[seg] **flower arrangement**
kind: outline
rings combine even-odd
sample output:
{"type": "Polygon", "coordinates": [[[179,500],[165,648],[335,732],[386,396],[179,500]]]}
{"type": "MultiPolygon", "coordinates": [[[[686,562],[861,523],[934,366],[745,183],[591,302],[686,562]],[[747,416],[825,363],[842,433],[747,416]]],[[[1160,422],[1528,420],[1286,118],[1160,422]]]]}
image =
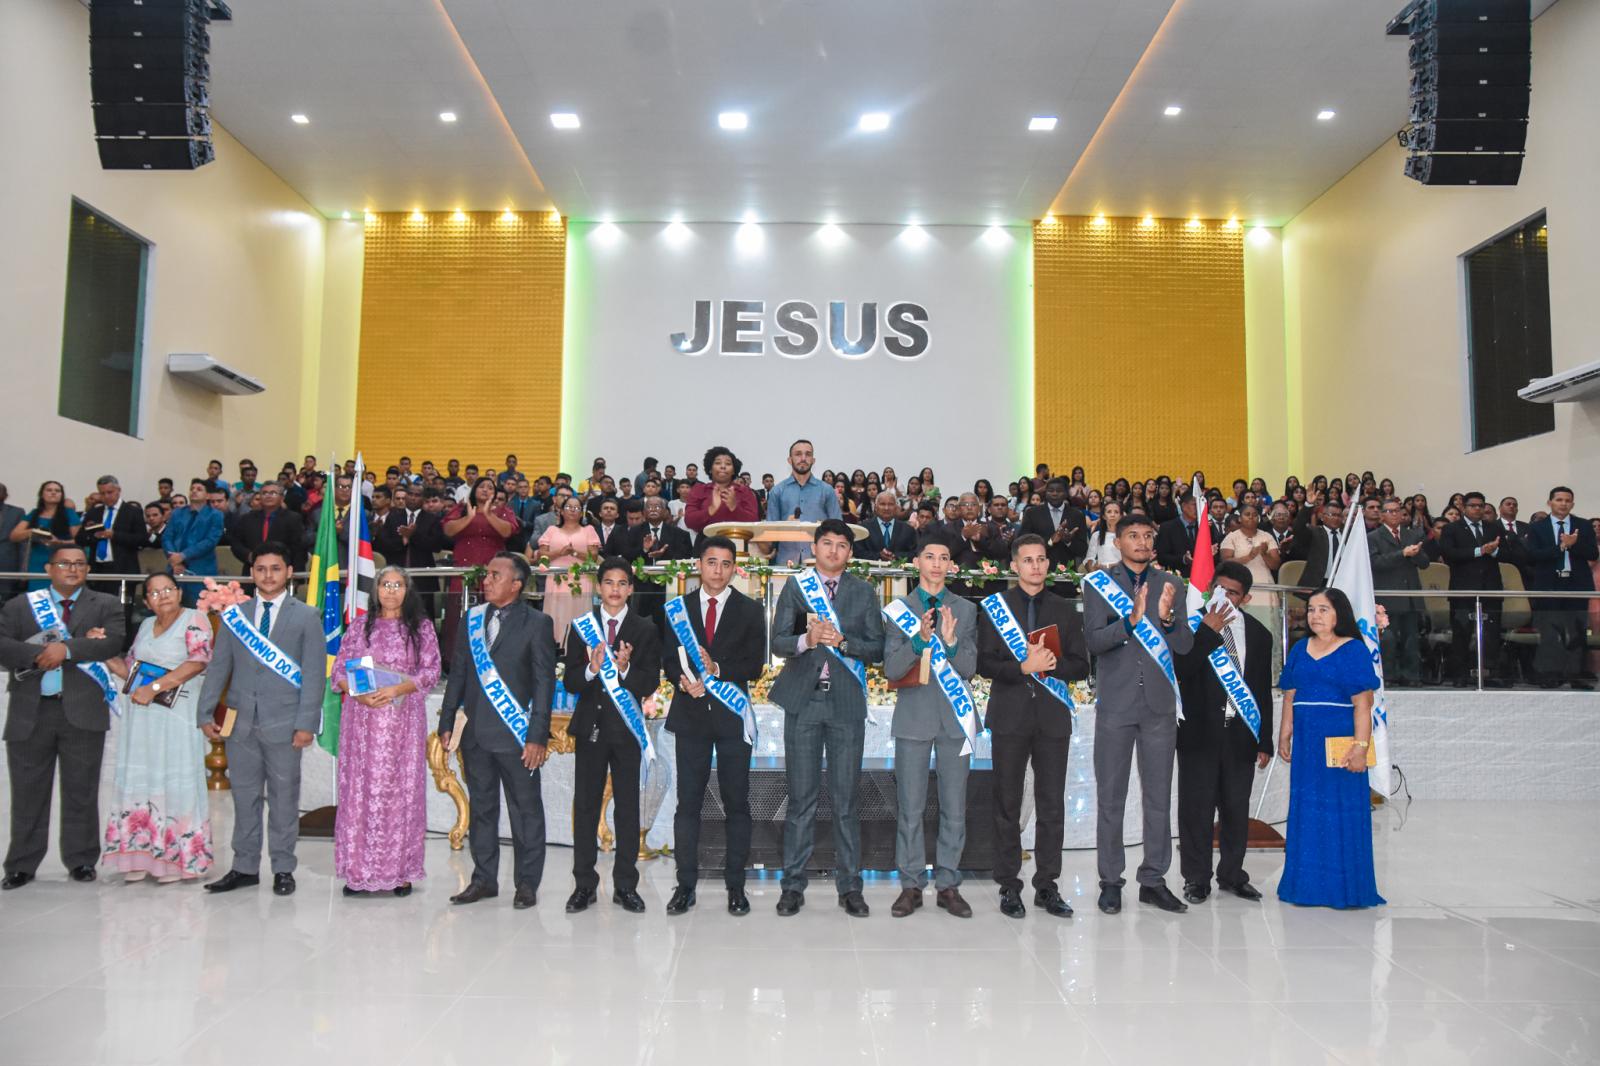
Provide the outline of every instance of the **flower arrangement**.
{"type": "MultiPolygon", "coordinates": [[[[696,560],[670,560],[648,565],[642,560],[634,560],[632,566],[635,584],[649,583],[661,586],[675,584],[680,577],[694,577],[698,573],[696,560]]],[[[580,579],[598,573],[599,562],[592,556],[567,568],[551,568],[549,556],[539,556],[533,564],[534,572],[543,576],[555,587],[568,587],[574,596],[580,594],[580,579]]],[[[868,560],[853,560],[846,566],[847,572],[867,580],[883,576],[914,580],[919,576],[916,566],[909,561],[888,563],[868,560]]],[[[947,578],[978,588],[994,583],[1007,583],[1010,573],[991,560],[984,560],[977,569],[952,569],[947,578]]],[[[782,576],[788,570],[751,559],[735,571],[738,578],[782,576]]],[[[1047,586],[1062,582],[1078,583],[1081,576],[1075,565],[1060,564],[1044,578],[1047,586]]]]}
{"type": "Polygon", "coordinates": [[[198,598],[197,604],[201,611],[209,613],[218,613],[230,607],[241,605],[249,601],[250,596],[237,581],[229,582],[224,586],[210,577],[204,579],[204,589],[198,598]]]}

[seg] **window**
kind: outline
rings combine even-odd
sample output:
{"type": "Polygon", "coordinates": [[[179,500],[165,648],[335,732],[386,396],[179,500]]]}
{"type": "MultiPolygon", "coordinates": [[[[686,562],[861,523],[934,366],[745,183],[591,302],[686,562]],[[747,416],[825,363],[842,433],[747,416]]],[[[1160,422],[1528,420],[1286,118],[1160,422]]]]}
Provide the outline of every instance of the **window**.
{"type": "Polygon", "coordinates": [[[130,436],[137,435],[142,353],[144,294],[149,244],[86,204],[72,200],[58,412],[62,416],[130,436]]]}
{"type": "Polygon", "coordinates": [[[1466,268],[1472,446],[1473,451],[1553,431],[1555,419],[1552,405],[1525,401],[1515,394],[1531,380],[1552,374],[1546,218],[1542,212],[1465,256],[1466,268]]]}

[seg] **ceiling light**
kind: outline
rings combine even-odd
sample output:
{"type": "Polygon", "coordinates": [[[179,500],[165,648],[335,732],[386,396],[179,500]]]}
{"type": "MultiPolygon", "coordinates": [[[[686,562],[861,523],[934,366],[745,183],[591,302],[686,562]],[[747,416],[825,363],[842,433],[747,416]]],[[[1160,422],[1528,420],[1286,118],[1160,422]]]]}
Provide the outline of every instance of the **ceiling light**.
{"type": "Polygon", "coordinates": [[[690,231],[681,220],[674,218],[662,233],[670,244],[679,245],[686,241],[691,235],[690,231]]]}
{"type": "Polygon", "coordinates": [[[822,226],[818,232],[818,237],[827,245],[837,245],[845,239],[845,234],[836,224],[829,222],[822,226]]]}
{"type": "Polygon", "coordinates": [[[919,249],[927,245],[929,237],[926,231],[918,224],[914,222],[909,224],[902,232],[901,237],[912,248],[919,249]]]}
{"type": "Polygon", "coordinates": [[[554,224],[560,224],[562,217],[558,209],[552,209],[549,213],[548,217],[550,222],[554,224]]]}
{"type": "Polygon", "coordinates": [[[1151,228],[1156,225],[1156,221],[1152,215],[1148,214],[1141,219],[1141,226],[1147,228],[1151,228]]]}
{"type": "Polygon", "coordinates": [[[506,207],[499,219],[504,222],[513,222],[517,221],[517,215],[510,207],[506,207]]]}
{"type": "Polygon", "coordinates": [[[1318,121],[1330,121],[1335,117],[1336,113],[1333,109],[1323,109],[1318,112],[1316,116],[1318,121]]]}
{"type": "Polygon", "coordinates": [[[764,247],[765,237],[760,225],[752,221],[747,221],[738,228],[736,235],[736,246],[739,252],[745,254],[751,254],[759,252],[764,247]]]}
{"type": "Polygon", "coordinates": [[[741,111],[725,111],[718,114],[718,124],[721,129],[734,131],[745,130],[748,125],[748,115],[741,111]]]}
{"type": "Polygon", "coordinates": [[[1092,220],[1092,224],[1097,227],[1104,227],[1108,225],[1106,217],[1103,213],[1097,213],[1092,220]]]}
{"type": "Polygon", "coordinates": [[[309,119],[308,116],[302,113],[295,113],[290,116],[292,123],[301,125],[305,125],[309,123],[309,119]]]}
{"type": "Polygon", "coordinates": [[[341,212],[341,216],[340,216],[342,220],[349,220],[351,217],[351,213],[347,210],[341,212]]]}
{"type": "Polygon", "coordinates": [[[1175,105],[1168,105],[1164,110],[1164,115],[1168,117],[1174,117],[1179,115],[1182,111],[1181,106],[1175,105]]]}
{"type": "Polygon", "coordinates": [[[1258,224],[1251,229],[1249,235],[1251,243],[1259,246],[1263,246],[1271,242],[1272,238],[1272,234],[1269,229],[1262,225],[1258,224]]]}
{"type": "Polygon", "coordinates": [[[379,216],[375,213],[371,211],[364,211],[364,221],[367,223],[375,223],[379,221],[379,216]]]}
{"type": "Polygon", "coordinates": [[[560,112],[550,114],[550,120],[554,128],[561,130],[569,130],[581,128],[579,117],[576,113],[560,112]]]}
{"type": "Polygon", "coordinates": [[[1224,224],[1222,228],[1225,230],[1232,231],[1240,229],[1240,224],[1237,218],[1231,216],[1224,224]]]}
{"type": "Polygon", "coordinates": [[[409,221],[420,223],[426,221],[426,217],[420,209],[414,209],[409,217],[409,221]]]}
{"type": "Polygon", "coordinates": [[[1041,224],[1046,225],[1053,225],[1057,223],[1057,218],[1052,214],[1048,214],[1041,220],[1041,224]]]}
{"type": "Polygon", "coordinates": [[[457,116],[455,112],[451,111],[444,111],[439,114],[440,121],[448,124],[457,122],[457,116]]]}
{"type": "Polygon", "coordinates": [[[1191,217],[1186,224],[1187,228],[1192,229],[1199,229],[1202,225],[1201,220],[1197,217],[1191,217]]]}
{"type": "Polygon", "coordinates": [[[986,229],[983,238],[984,242],[991,247],[999,248],[1011,241],[1011,236],[1005,229],[997,225],[992,225],[986,229]]]}
{"type": "Polygon", "coordinates": [[[888,112],[868,112],[862,114],[858,121],[858,130],[865,132],[880,132],[886,130],[890,125],[891,118],[888,112]]]}
{"type": "Polygon", "coordinates": [[[1029,122],[1028,129],[1032,132],[1047,132],[1052,131],[1056,128],[1058,120],[1056,116],[1033,116],[1029,122]]]}
{"type": "Polygon", "coordinates": [[[451,221],[460,223],[467,221],[467,215],[459,208],[455,210],[451,216],[451,221]]]}

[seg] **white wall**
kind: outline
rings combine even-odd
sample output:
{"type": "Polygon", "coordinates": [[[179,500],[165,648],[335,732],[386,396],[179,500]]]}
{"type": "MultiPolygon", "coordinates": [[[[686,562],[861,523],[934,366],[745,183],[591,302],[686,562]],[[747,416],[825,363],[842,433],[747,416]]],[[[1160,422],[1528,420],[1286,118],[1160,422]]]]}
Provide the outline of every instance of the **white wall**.
{"type": "Polygon", "coordinates": [[[1600,1],[1561,0],[1535,22],[1533,32],[1533,98],[1527,156],[1519,185],[1507,188],[1425,188],[1402,176],[1403,150],[1389,141],[1283,228],[1289,385],[1304,413],[1290,425],[1306,460],[1301,475],[1371,468],[1402,486],[1427,491],[1436,511],[1450,492],[1472,490],[1520,496],[1525,514],[1542,505],[1549,487],[1560,481],[1575,486],[1580,514],[1600,511],[1600,401],[1556,405],[1555,432],[1469,453],[1467,351],[1459,255],[1541,210],[1548,211],[1553,367],[1558,371],[1600,358],[1600,280],[1594,253],[1600,245],[1600,136],[1593,104],[1600,96],[1600,1]]]}
{"type": "MultiPolygon", "coordinates": [[[[87,10],[76,0],[0,0],[5,31],[0,37],[0,107],[0,201],[6,208],[7,233],[0,245],[0,309],[5,324],[0,349],[0,378],[6,385],[6,417],[0,421],[0,476],[15,501],[27,507],[40,480],[57,478],[80,503],[99,473],[115,473],[133,498],[150,498],[159,475],[181,480],[202,472],[209,457],[222,458],[233,475],[237,458],[249,454],[267,471],[317,445],[318,403],[320,372],[354,357],[354,335],[346,328],[321,343],[326,224],[298,195],[219,126],[215,134],[217,161],[193,173],[101,171],[91,135],[87,10]],[[70,203],[74,196],[152,242],[147,288],[140,439],[57,417],[70,203]],[[227,400],[174,382],[165,373],[165,356],[172,351],[206,352],[267,384],[266,394],[227,400]]],[[[355,253],[339,257],[339,275],[360,274],[359,225],[355,253]]]]}
{"type": "Polygon", "coordinates": [[[585,475],[594,455],[605,454],[614,472],[631,476],[646,453],[682,469],[716,442],[734,449],[757,479],[764,471],[786,476],[785,455],[791,439],[808,436],[816,445],[817,469],[894,466],[902,479],[931,464],[944,491],[968,488],[977,477],[1004,478],[1029,465],[1031,449],[1031,304],[1028,287],[1029,231],[930,226],[918,237],[897,226],[849,226],[826,233],[809,225],[613,225],[569,223],[562,461],[574,474],[585,475]],[[669,336],[693,330],[695,300],[714,300],[712,326],[719,326],[721,300],[764,300],[763,355],[719,355],[720,331],[705,355],[674,351],[669,336]],[[884,315],[898,301],[913,301],[928,309],[929,348],[919,359],[896,358],[885,351],[884,315]],[[787,358],[775,349],[774,313],[788,300],[805,300],[819,310],[817,349],[808,358],[787,358]],[[848,305],[847,334],[857,338],[862,302],[878,303],[878,345],[861,359],[845,359],[828,348],[828,304],[841,299],[848,305]]]}

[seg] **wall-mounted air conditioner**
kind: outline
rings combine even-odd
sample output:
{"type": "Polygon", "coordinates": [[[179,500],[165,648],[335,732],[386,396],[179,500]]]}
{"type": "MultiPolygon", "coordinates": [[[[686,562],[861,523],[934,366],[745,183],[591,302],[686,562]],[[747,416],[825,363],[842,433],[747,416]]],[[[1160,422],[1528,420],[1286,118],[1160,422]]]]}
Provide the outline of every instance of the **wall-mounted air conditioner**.
{"type": "Polygon", "coordinates": [[[1600,359],[1556,374],[1549,377],[1531,380],[1528,385],[1518,390],[1519,398],[1532,402],[1550,403],[1559,402],[1571,402],[1600,397],[1600,359]]]}
{"type": "Polygon", "coordinates": [[[194,353],[173,353],[168,355],[167,364],[168,373],[182,381],[218,393],[228,395],[253,395],[265,391],[265,386],[256,380],[219,362],[209,355],[194,353]]]}

